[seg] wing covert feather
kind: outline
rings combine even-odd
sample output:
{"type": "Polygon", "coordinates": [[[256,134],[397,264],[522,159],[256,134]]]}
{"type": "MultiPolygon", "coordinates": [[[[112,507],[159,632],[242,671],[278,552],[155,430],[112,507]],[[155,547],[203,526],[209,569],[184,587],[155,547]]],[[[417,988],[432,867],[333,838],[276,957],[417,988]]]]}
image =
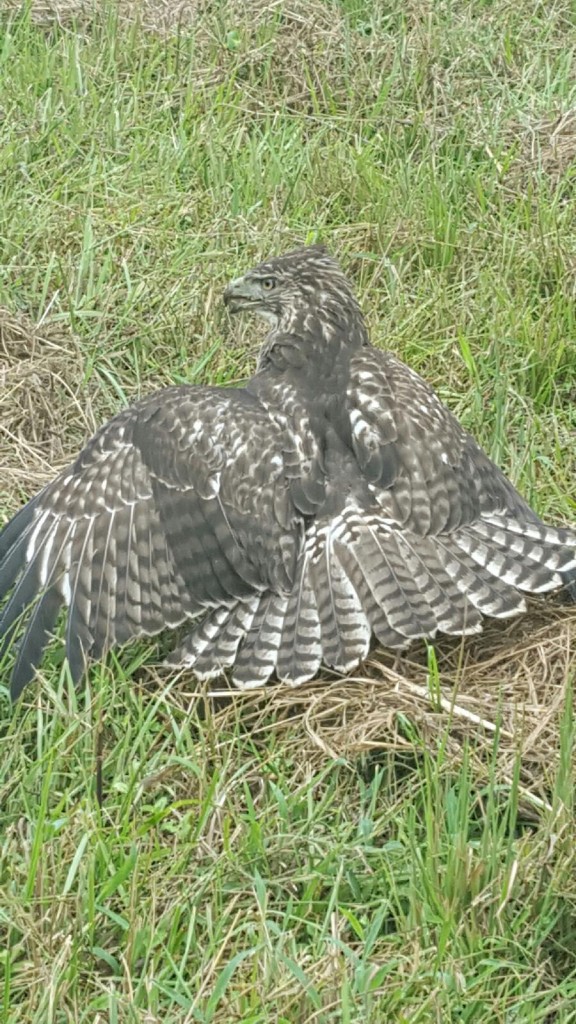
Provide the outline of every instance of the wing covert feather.
{"type": "Polygon", "coordinates": [[[372,349],[352,358],[348,399],[352,429],[352,447],[380,508],[401,526],[425,536],[448,533],[477,521],[484,514],[501,511],[527,523],[539,520],[513,486],[441,402],[431,387],[391,353],[372,349]]]}

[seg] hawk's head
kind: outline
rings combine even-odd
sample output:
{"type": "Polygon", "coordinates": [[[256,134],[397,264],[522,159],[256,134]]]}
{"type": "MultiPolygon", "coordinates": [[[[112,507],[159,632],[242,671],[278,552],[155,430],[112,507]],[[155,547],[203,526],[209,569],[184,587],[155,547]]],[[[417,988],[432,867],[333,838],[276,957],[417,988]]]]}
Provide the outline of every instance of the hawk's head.
{"type": "Polygon", "coordinates": [[[359,308],[350,286],[338,263],[322,245],[311,245],[265,261],[230,283],[224,293],[224,301],[231,312],[249,311],[258,314],[283,331],[294,331],[300,318],[310,314],[335,321],[339,319],[346,323],[350,315],[361,316],[359,308]]]}

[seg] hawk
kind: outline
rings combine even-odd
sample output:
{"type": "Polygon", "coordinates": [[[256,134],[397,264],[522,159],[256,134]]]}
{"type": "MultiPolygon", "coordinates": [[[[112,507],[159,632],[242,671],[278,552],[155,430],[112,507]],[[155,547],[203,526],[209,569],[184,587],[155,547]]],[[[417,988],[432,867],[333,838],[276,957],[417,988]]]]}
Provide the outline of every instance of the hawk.
{"type": "Polygon", "coordinates": [[[264,262],[227,286],[223,299],[231,312],[256,312],[270,323],[254,374],[242,388],[179,386],[166,388],[119,412],[96,433],[76,459],[12,518],[0,535],[0,598],[7,597],[0,620],[3,653],[19,632],[10,679],[14,700],[34,675],[63,606],[67,608],[65,643],[71,677],[78,682],[89,659],[100,659],[111,646],[190,622],[190,630],[169,663],[188,666],[203,680],[230,668],[232,681],[243,688],[263,685],[272,675],[294,686],[311,679],[323,664],[347,673],[366,657],[373,634],[384,647],[402,649],[416,638],[480,632],[484,616],[507,618],[525,610],[524,593],[541,593],[562,586],[576,568],[576,533],[545,525],[423,380],[391,353],[373,348],[359,304],[340,266],[321,246],[309,246],[264,262]]]}

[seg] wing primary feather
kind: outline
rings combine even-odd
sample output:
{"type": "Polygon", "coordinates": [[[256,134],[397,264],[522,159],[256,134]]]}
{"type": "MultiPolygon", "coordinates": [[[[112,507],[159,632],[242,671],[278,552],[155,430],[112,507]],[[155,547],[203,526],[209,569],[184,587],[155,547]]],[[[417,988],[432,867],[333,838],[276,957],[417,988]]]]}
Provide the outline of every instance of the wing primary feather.
{"type": "MultiPolygon", "coordinates": [[[[92,581],[97,580],[97,592],[92,599],[89,625],[89,629],[93,639],[92,650],[93,657],[100,658],[113,642],[113,636],[111,610],[112,597],[110,583],[109,551],[111,547],[116,513],[112,511],[109,515],[105,536],[102,545],[97,540],[92,568],[92,581]]],[[[95,531],[107,520],[103,517],[97,517],[94,525],[95,531]]]]}
{"type": "Polygon", "coordinates": [[[56,585],[52,585],[41,595],[37,601],[23,637],[18,645],[11,675],[11,684],[10,688],[11,698],[14,702],[19,698],[26,685],[33,679],[45,649],[53,633],[62,604],[62,598],[56,585]]]}
{"type": "Polygon", "coordinates": [[[526,603],[519,591],[499,579],[477,563],[465,552],[447,540],[435,538],[435,542],[443,554],[442,562],[447,572],[464,595],[482,614],[498,618],[507,618],[525,611],[526,603]]]}
{"type": "MultiPolygon", "coordinates": [[[[19,618],[36,597],[36,604],[19,645],[12,676],[11,692],[14,700],[18,697],[27,683],[31,680],[56,622],[59,610],[63,603],[61,581],[55,578],[55,574],[63,569],[61,557],[69,540],[70,525],[61,540],[59,548],[56,554],[51,547],[51,565],[47,568],[45,583],[41,593],[39,593],[38,580],[34,571],[37,567],[34,562],[43,557],[43,543],[36,548],[33,560],[27,567],[0,621],[0,660],[12,640],[19,618]]],[[[45,545],[49,540],[53,540],[61,521],[57,521],[44,540],[45,545]]]]}
{"type": "Polygon", "coordinates": [[[18,511],[6,524],[0,532],[0,565],[7,554],[21,536],[27,534],[31,527],[33,527],[36,521],[35,516],[36,510],[45,491],[41,491],[18,511]]]}
{"type": "Polygon", "coordinates": [[[126,517],[125,530],[125,542],[121,555],[121,567],[124,573],[122,580],[121,593],[117,595],[116,616],[116,635],[118,642],[122,643],[141,633],[141,623],[138,615],[140,586],[138,572],[138,561],[136,551],[136,544],[134,514],[134,503],[130,503],[119,515],[126,517]]]}
{"type": "Polygon", "coordinates": [[[0,562],[0,599],[11,589],[20,573],[27,565],[29,561],[28,554],[28,549],[31,533],[36,529],[36,523],[32,521],[26,525],[21,534],[17,535],[11,546],[5,548],[3,556],[0,562]]]}
{"type": "MultiPolygon", "coordinates": [[[[25,565],[21,576],[0,618],[0,658],[2,657],[12,638],[12,626],[34,599],[39,592],[38,563],[42,556],[45,547],[53,542],[60,526],[60,520],[57,520],[36,548],[32,561],[25,565]]],[[[54,567],[62,549],[63,543],[53,563],[54,567]]],[[[46,579],[46,584],[50,581],[46,579]]]]}
{"type": "Polygon", "coordinates": [[[86,668],[86,659],[92,646],[92,640],[88,626],[90,619],[90,587],[92,564],[92,541],[94,521],[88,519],[79,551],[72,552],[74,538],[71,539],[71,554],[74,553],[75,567],[70,570],[73,574],[70,595],[69,613],[66,628],[66,651],[71,676],[74,684],[78,683],[86,668]]]}

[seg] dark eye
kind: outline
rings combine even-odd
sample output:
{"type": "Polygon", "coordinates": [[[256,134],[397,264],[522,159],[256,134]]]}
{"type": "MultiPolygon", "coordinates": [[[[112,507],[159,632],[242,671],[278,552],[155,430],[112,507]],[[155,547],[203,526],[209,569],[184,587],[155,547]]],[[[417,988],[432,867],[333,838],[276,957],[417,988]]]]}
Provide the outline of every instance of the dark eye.
{"type": "Polygon", "coordinates": [[[262,279],[261,284],[263,289],[267,291],[273,290],[276,286],[276,280],[272,277],[269,277],[262,279]]]}

